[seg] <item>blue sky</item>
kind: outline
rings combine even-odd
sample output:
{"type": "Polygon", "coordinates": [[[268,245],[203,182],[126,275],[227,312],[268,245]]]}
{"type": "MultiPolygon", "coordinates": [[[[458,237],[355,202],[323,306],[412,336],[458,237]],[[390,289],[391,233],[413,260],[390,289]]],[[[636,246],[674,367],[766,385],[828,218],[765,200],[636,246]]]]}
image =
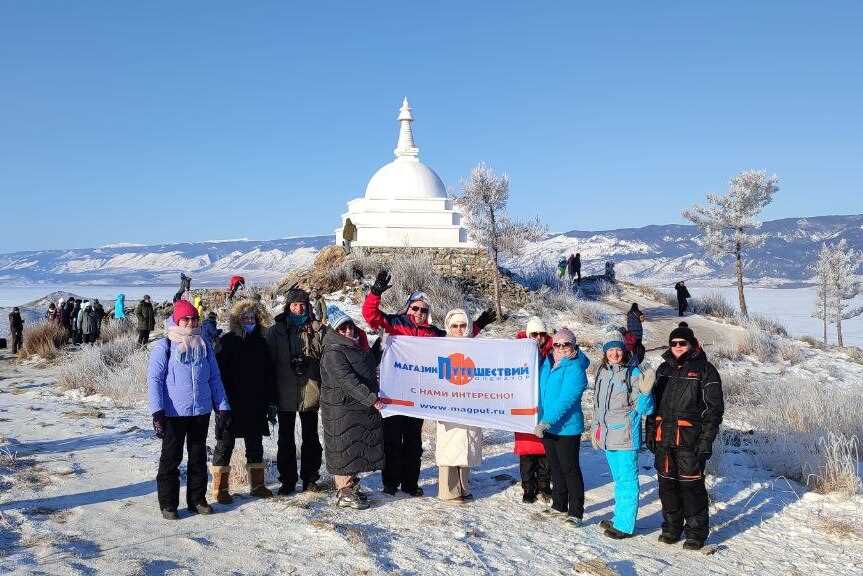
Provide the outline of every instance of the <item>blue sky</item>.
{"type": "Polygon", "coordinates": [[[743,168],[763,168],[780,175],[782,188],[764,218],[861,212],[863,65],[863,2],[843,2],[308,2],[0,1],[0,195],[4,213],[1,251],[249,237],[262,239],[328,233],[335,228],[348,200],[360,196],[369,177],[393,156],[400,99],[407,94],[415,111],[415,136],[423,158],[454,191],[473,165],[482,160],[512,177],[512,213],[539,217],[553,230],[601,229],[681,222],[680,209],[726,187],[729,177],[743,168]]]}

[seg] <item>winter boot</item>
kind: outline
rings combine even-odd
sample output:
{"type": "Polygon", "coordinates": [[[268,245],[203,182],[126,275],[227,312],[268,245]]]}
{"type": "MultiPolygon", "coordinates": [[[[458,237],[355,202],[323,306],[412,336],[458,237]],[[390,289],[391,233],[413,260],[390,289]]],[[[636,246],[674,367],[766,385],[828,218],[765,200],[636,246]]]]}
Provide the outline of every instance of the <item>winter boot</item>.
{"type": "Polygon", "coordinates": [[[675,544],[680,541],[680,537],[675,535],[663,532],[658,538],[659,542],[670,545],[675,544]]]}
{"type": "Polygon", "coordinates": [[[611,521],[607,519],[604,519],[599,522],[599,526],[603,531],[613,527],[612,521],[611,521]]]}
{"type": "Polygon", "coordinates": [[[337,491],[337,498],[336,503],[338,507],[347,507],[358,510],[367,509],[369,505],[368,501],[361,498],[350,488],[343,488],[337,491]]]}
{"type": "Polygon", "coordinates": [[[193,506],[188,506],[188,511],[192,514],[197,514],[208,515],[213,513],[213,508],[205,501],[203,501],[198,503],[193,506]]]}
{"type": "Polygon", "coordinates": [[[176,509],[162,509],[161,512],[163,518],[167,520],[178,520],[179,516],[176,509]]]}
{"type": "Polygon", "coordinates": [[[693,550],[691,551],[699,550],[705,546],[703,541],[691,538],[687,538],[684,543],[682,547],[686,550],[693,550]]]}
{"type": "Polygon", "coordinates": [[[611,526],[604,531],[604,535],[610,538],[619,540],[633,537],[634,534],[625,533],[611,526]]]}
{"type": "Polygon", "coordinates": [[[213,475],[211,490],[213,498],[220,504],[229,504],[233,502],[233,498],[229,492],[229,488],[230,466],[212,466],[212,477],[213,475]]]}
{"type": "Polygon", "coordinates": [[[525,490],[523,494],[522,501],[523,503],[530,504],[534,503],[538,500],[535,492],[525,490]]]}
{"type": "Polygon", "coordinates": [[[272,492],[265,486],[265,468],[263,463],[248,463],[247,467],[250,489],[250,495],[262,498],[268,498],[273,496],[272,492]]]}

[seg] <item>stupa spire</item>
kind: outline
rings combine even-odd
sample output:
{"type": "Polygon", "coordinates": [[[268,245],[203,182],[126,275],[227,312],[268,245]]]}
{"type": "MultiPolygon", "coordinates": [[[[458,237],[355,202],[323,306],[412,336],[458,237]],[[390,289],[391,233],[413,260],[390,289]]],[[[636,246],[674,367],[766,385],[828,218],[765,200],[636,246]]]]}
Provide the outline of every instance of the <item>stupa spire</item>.
{"type": "Polygon", "coordinates": [[[405,97],[402,104],[398,118],[400,125],[399,136],[397,146],[394,151],[396,158],[417,158],[420,150],[415,146],[411,123],[413,122],[413,118],[407,98],[405,97]]]}

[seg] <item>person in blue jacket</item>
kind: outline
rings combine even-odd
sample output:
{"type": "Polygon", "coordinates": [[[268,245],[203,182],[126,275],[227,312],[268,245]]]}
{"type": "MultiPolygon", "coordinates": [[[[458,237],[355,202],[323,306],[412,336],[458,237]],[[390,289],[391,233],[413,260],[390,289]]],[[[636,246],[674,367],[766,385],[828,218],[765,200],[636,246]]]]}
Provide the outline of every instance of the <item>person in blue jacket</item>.
{"type": "Polygon", "coordinates": [[[581,524],[584,511],[584,485],[579,459],[579,451],[584,422],[581,404],[582,395],[587,385],[586,371],[590,360],[577,348],[575,335],[566,327],[556,332],[553,338],[553,363],[547,358],[542,361],[539,380],[539,421],[533,433],[542,439],[552,473],[552,505],[550,512],[566,515],[566,520],[577,525],[581,524]]]}
{"type": "Polygon", "coordinates": [[[652,390],[656,372],[647,364],[637,365],[637,353],[625,351],[622,331],[616,328],[610,328],[603,339],[603,360],[596,374],[594,384],[594,413],[590,439],[594,448],[604,450],[614,483],[614,519],[599,522],[606,536],[617,540],[634,536],[638,509],[639,486],[638,481],[638,453],[642,443],[641,436],[642,418],[653,413],[654,405],[652,390]]]}
{"type": "Polygon", "coordinates": [[[163,518],[173,520],[178,519],[179,489],[179,465],[182,460],[184,442],[188,452],[187,475],[187,504],[190,513],[210,514],[213,510],[206,501],[207,461],[206,441],[211,411],[216,410],[216,428],[223,431],[230,427],[230,407],[226,397],[214,351],[201,337],[197,310],[189,301],[179,300],[174,305],[173,316],[165,321],[166,335],[155,344],[149,358],[148,375],[149,406],[156,436],[163,439],[157,479],[158,499],[163,518]]]}
{"type": "Polygon", "coordinates": [[[125,318],[125,295],[121,293],[116,296],[114,308],[114,318],[117,319],[125,318]]]}

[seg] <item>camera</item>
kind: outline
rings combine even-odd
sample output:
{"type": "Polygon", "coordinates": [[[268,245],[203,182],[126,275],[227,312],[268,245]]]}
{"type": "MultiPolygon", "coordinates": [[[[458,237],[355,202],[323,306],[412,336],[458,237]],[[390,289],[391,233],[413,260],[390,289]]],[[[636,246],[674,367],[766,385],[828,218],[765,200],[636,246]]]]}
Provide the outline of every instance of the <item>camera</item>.
{"type": "Polygon", "coordinates": [[[296,356],[292,356],[290,361],[292,370],[296,376],[304,376],[306,371],[305,358],[301,354],[296,356]]]}

